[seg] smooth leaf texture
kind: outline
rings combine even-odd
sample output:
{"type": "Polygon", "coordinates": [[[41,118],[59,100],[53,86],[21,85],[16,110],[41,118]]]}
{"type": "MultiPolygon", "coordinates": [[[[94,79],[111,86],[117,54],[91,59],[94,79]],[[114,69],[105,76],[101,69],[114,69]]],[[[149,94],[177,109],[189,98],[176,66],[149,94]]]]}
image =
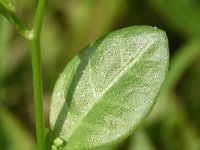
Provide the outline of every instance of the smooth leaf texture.
{"type": "Polygon", "coordinates": [[[54,89],[51,103],[50,120],[51,129],[56,137],[60,137],[65,143],[56,147],[63,146],[63,149],[90,149],[99,147],[103,145],[110,144],[123,139],[129,135],[137,128],[150,112],[156,100],[156,98],[163,82],[168,68],[168,44],[165,32],[156,28],[145,26],[135,26],[126,28],[112,32],[86,47],[68,64],[59,78],[54,89]]]}

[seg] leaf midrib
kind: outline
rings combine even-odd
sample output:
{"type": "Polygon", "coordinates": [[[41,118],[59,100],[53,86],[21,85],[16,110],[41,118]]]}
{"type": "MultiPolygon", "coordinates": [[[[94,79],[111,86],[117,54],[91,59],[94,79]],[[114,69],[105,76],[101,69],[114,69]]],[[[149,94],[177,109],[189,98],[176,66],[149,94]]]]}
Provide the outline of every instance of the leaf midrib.
{"type": "Polygon", "coordinates": [[[99,96],[95,98],[98,99],[90,106],[87,112],[82,115],[81,114],[79,118],[78,116],[77,122],[76,120],[73,124],[73,127],[68,129],[68,132],[67,130],[65,131],[67,134],[67,138],[63,138],[68,141],[69,141],[70,138],[73,134],[76,129],[80,126],[82,121],[92,109],[99,101],[100,103],[100,100],[104,95],[114,84],[115,83],[123,76],[125,72],[133,66],[134,66],[135,63],[140,59],[143,54],[143,53],[147,52],[146,50],[150,48],[156,40],[155,38],[153,41],[152,39],[152,43],[151,41],[149,45],[148,43],[146,47],[142,50],[141,51],[134,59],[133,57],[133,60],[129,62],[127,66],[126,65],[125,69],[121,69],[120,71],[108,85],[102,92],[102,93],[97,95],[99,96]]]}

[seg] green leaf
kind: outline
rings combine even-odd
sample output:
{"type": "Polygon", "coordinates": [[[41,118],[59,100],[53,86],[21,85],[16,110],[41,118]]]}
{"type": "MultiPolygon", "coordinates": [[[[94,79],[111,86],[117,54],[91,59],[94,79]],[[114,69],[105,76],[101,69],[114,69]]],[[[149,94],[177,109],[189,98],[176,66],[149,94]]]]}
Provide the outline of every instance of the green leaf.
{"type": "Polygon", "coordinates": [[[132,133],[140,125],[150,112],[156,100],[156,98],[163,82],[168,68],[168,44],[165,32],[156,28],[145,26],[135,26],[126,28],[112,32],[84,48],[66,67],[56,83],[52,97],[50,116],[50,124],[55,136],[63,140],[65,144],[62,145],[64,149],[89,149],[99,147],[103,145],[111,144],[122,140],[132,133]]]}

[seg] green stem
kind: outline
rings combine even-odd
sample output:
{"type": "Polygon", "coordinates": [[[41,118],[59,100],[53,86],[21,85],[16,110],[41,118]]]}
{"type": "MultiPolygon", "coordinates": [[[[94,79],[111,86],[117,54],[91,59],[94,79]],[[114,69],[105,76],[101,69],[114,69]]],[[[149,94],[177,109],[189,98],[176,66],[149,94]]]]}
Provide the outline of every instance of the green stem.
{"type": "Polygon", "coordinates": [[[44,127],[44,123],[43,104],[42,85],[42,81],[41,64],[41,60],[40,41],[40,37],[42,25],[43,18],[45,6],[45,0],[39,0],[36,12],[35,20],[33,30],[33,34],[31,39],[32,59],[33,78],[34,94],[34,106],[36,125],[36,133],[38,148],[40,150],[45,150],[46,148],[45,144],[44,127]]]}
{"type": "Polygon", "coordinates": [[[8,19],[11,23],[15,25],[15,26],[21,34],[24,37],[29,40],[30,40],[31,31],[27,28],[25,24],[20,20],[16,14],[14,7],[10,4],[12,3],[8,3],[7,1],[0,1],[0,14],[1,14],[8,19]]]}

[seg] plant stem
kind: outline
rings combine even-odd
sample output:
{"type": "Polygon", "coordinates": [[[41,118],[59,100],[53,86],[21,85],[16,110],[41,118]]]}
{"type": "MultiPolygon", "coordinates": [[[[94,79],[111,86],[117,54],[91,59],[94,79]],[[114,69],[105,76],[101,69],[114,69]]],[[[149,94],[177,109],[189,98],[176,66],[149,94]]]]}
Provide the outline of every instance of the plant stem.
{"type": "Polygon", "coordinates": [[[16,27],[23,37],[24,37],[28,40],[30,40],[30,31],[26,26],[18,17],[16,14],[14,7],[10,4],[12,3],[8,3],[7,1],[0,1],[0,14],[1,14],[5,17],[16,27]]]}
{"type": "Polygon", "coordinates": [[[34,93],[34,106],[36,125],[36,135],[38,147],[39,150],[45,150],[46,148],[45,144],[44,127],[44,123],[43,104],[42,85],[42,81],[41,64],[41,60],[40,41],[40,37],[42,25],[43,18],[45,6],[45,0],[39,0],[36,12],[35,20],[34,22],[33,33],[31,37],[31,41],[32,59],[33,79],[34,93]]]}

